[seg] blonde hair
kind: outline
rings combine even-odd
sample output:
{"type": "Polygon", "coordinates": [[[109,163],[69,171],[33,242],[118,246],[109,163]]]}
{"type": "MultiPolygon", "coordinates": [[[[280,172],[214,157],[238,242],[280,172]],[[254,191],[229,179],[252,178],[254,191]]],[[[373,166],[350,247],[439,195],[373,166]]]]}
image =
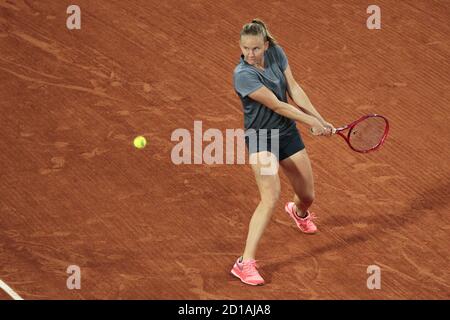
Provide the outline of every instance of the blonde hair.
{"type": "Polygon", "coordinates": [[[277,43],[276,39],[272,36],[268,29],[266,25],[261,19],[256,18],[251,21],[251,22],[244,25],[240,33],[241,37],[245,35],[260,35],[263,37],[264,41],[268,41],[269,42],[269,46],[275,46],[277,43]]]}

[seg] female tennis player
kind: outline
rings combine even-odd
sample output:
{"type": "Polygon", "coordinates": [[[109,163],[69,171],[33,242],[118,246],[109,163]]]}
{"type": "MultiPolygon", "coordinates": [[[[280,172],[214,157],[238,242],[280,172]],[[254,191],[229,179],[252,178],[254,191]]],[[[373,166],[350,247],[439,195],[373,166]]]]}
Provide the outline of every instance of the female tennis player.
{"type": "Polygon", "coordinates": [[[261,199],[251,219],[244,252],[236,261],[230,272],[248,285],[263,285],[264,280],[258,272],[255,257],[258,244],[274,210],[280,194],[280,181],[278,173],[264,175],[262,169],[267,166],[267,160],[276,161],[277,169],[279,164],[289,179],[295,193],[293,201],[286,204],[285,210],[303,233],[315,233],[317,228],[313,221],[315,215],[308,210],[314,199],[314,188],[311,164],[303,142],[296,126],[296,121],[306,124],[317,135],[331,136],[334,128],[330,123],[326,122],[312,104],[293,76],[283,49],[277,43],[262,20],[254,19],[251,23],[245,24],[240,33],[240,46],[242,53],[240,61],[234,71],[234,88],[243,105],[244,111],[244,121],[246,145],[249,151],[249,161],[254,172],[261,199]],[[287,93],[298,107],[288,104],[287,93]],[[271,130],[266,136],[260,135],[261,129],[271,130]],[[272,145],[279,148],[274,149],[272,145]]]}

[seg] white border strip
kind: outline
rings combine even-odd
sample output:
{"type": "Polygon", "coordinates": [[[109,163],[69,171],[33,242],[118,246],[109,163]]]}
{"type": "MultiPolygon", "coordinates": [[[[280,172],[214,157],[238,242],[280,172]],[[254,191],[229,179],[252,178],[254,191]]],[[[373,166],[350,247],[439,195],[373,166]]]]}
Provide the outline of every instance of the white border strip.
{"type": "Polygon", "coordinates": [[[4,282],[0,279],[0,288],[4,290],[7,294],[15,300],[25,300],[21,297],[11,288],[4,282]]]}

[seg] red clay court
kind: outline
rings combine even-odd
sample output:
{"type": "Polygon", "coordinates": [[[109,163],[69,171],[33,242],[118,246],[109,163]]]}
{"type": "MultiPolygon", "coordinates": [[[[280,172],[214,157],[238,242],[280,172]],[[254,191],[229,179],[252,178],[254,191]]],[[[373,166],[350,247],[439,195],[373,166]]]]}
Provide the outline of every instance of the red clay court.
{"type": "MultiPolygon", "coordinates": [[[[81,30],[66,29],[68,1],[19,1],[0,0],[0,278],[24,299],[450,299],[449,249],[450,239],[450,125],[450,4],[447,0],[312,1],[143,1],[76,1],[81,9],[81,30]],[[255,17],[263,18],[286,52],[294,75],[320,113],[337,127],[368,113],[378,113],[390,118],[391,132],[382,150],[364,155],[352,152],[339,137],[312,137],[306,126],[298,124],[312,161],[317,195],[313,208],[319,216],[319,233],[311,237],[300,233],[283,210],[284,204],[294,193],[282,173],[282,198],[260,245],[258,257],[266,286],[249,288],[228,273],[242,251],[250,218],[260,198],[250,165],[175,165],[171,160],[171,132],[182,127],[192,132],[195,120],[203,122],[203,129],[243,128],[242,106],[233,89],[232,73],[240,54],[238,43],[240,27],[255,17]],[[381,7],[381,30],[370,30],[365,26],[370,3],[381,7]],[[81,267],[81,290],[69,290],[66,286],[68,265],[81,267]],[[366,285],[370,264],[381,268],[381,289],[369,290],[366,285]],[[148,146],[140,151],[131,146],[134,136],[146,135],[148,146]]],[[[2,289],[0,299],[11,299],[2,289]]]]}

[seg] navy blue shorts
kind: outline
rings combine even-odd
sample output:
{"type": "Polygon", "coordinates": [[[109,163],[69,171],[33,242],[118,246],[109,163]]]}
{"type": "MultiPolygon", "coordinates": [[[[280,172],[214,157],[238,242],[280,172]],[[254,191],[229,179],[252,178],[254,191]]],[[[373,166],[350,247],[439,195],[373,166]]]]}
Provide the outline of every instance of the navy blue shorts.
{"type": "MultiPolygon", "coordinates": [[[[294,129],[290,129],[288,133],[279,138],[279,144],[278,161],[281,161],[306,148],[301,137],[301,136],[296,127],[292,128],[294,129]]],[[[266,137],[257,135],[256,144],[255,143],[251,146],[249,146],[249,137],[245,136],[245,140],[247,148],[250,154],[259,152],[263,151],[267,151],[271,152],[271,141],[270,130],[266,137]],[[267,141],[266,145],[260,143],[262,138],[267,141]]]]}

